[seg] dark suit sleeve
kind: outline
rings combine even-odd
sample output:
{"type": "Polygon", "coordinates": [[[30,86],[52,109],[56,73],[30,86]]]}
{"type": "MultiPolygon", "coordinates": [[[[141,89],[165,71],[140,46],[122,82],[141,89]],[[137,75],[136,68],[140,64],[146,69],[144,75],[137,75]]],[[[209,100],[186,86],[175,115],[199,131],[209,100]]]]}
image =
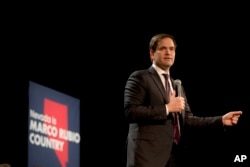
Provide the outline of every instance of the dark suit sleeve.
{"type": "Polygon", "coordinates": [[[159,95],[160,93],[158,89],[156,87],[149,75],[146,71],[138,71],[131,74],[128,79],[125,87],[124,98],[124,105],[125,113],[129,122],[150,121],[155,121],[164,120],[167,118],[165,104],[162,96],[159,95]]]}
{"type": "Polygon", "coordinates": [[[222,120],[222,116],[216,116],[206,117],[202,117],[194,116],[192,112],[191,111],[190,107],[188,103],[186,95],[183,86],[182,88],[182,94],[185,100],[185,108],[184,119],[185,125],[189,126],[190,127],[204,127],[223,126],[222,120]]]}

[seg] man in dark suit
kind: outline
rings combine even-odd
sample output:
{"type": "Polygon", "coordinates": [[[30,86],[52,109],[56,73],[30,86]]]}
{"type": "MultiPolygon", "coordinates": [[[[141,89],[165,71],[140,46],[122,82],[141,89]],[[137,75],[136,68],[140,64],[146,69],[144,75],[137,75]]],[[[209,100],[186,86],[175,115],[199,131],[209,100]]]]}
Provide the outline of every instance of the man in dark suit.
{"type": "Polygon", "coordinates": [[[177,167],[181,161],[178,156],[181,149],[182,141],[183,127],[184,125],[200,127],[213,126],[233,126],[237,123],[242,111],[231,111],[222,116],[206,117],[201,118],[193,115],[188,104],[183,87],[178,83],[174,83],[174,79],[170,77],[170,67],[174,64],[176,47],[176,42],[173,36],[169,34],[157,34],[151,38],[149,46],[149,51],[152,62],[152,66],[147,69],[133,72],[129,77],[126,84],[124,94],[124,107],[126,116],[129,123],[129,129],[127,143],[127,167],[177,167]],[[175,135],[173,135],[178,133],[180,138],[175,140],[175,135]],[[171,93],[166,93],[166,89],[168,88],[171,93]],[[165,73],[169,76],[166,80],[165,73]],[[177,84],[182,88],[178,89],[177,84]],[[177,122],[176,126],[173,122],[177,122]]]}

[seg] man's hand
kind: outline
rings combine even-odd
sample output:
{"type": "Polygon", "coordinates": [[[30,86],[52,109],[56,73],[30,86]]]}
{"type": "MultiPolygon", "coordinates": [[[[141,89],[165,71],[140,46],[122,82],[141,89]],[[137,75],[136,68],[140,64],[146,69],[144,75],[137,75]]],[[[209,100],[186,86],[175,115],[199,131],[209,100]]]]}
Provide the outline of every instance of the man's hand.
{"type": "Polygon", "coordinates": [[[180,111],[184,110],[185,106],[185,101],[183,97],[174,97],[176,96],[176,92],[175,91],[171,94],[169,103],[167,105],[169,112],[182,112],[180,111]]]}
{"type": "Polygon", "coordinates": [[[223,125],[230,126],[236,125],[238,122],[239,117],[242,115],[242,111],[232,111],[230,112],[229,112],[222,116],[222,119],[223,125]]]}

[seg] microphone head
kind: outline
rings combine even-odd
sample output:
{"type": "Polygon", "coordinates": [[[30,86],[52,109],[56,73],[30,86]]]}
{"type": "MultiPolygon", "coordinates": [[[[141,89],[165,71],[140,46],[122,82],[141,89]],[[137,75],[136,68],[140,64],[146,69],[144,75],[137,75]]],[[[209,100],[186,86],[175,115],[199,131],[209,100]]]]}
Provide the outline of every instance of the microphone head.
{"type": "Polygon", "coordinates": [[[177,79],[175,81],[174,79],[174,84],[177,85],[181,85],[181,80],[177,79]]]}

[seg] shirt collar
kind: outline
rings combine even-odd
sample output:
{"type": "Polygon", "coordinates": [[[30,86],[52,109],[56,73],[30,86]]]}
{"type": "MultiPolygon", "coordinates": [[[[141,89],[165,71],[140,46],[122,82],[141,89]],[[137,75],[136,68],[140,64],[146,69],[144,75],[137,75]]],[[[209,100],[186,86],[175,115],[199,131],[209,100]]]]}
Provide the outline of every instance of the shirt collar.
{"type": "Polygon", "coordinates": [[[153,67],[159,75],[164,74],[169,74],[170,76],[170,73],[168,73],[161,69],[161,68],[154,64],[152,64],[153,67]]]}

